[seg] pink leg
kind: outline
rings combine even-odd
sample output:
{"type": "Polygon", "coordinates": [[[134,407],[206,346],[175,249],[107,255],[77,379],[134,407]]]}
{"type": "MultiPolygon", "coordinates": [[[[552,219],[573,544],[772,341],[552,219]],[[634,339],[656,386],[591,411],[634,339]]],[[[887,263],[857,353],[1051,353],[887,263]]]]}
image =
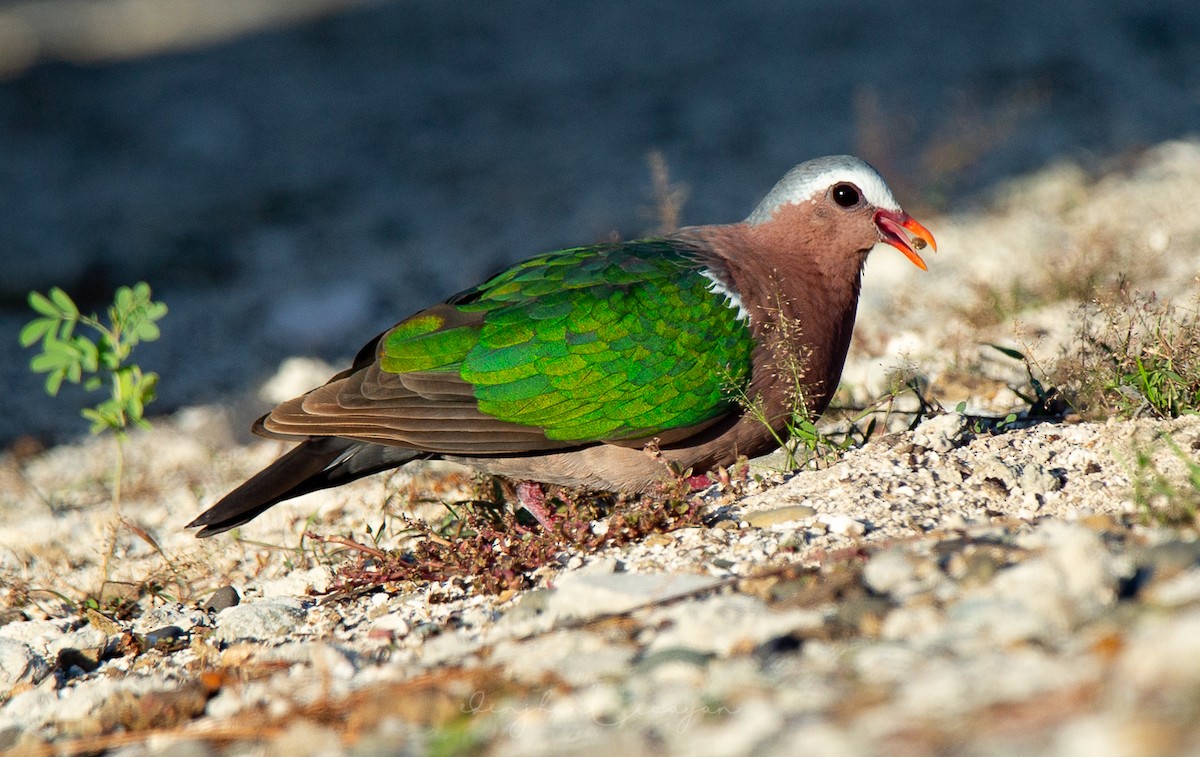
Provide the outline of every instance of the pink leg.
{"type": "Polygon", "coordinates": [[[541,525],[547,531],[553,531],[554,520],[545,503],[546,499],[545,492],[539,483],[527,481],[521,481],[516,484],[516,493],[521,506],[529,512],[541,525]]]}

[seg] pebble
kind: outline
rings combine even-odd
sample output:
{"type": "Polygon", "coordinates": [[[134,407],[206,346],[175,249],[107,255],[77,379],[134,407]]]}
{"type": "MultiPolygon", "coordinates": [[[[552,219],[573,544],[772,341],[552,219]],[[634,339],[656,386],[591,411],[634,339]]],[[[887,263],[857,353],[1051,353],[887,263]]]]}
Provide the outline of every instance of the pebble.
{"type": "Polygon", "coordinates": [[[520,643],[502,643],[494,648],[489,659],[491,663],[503,666],[513,679],[537,682],[544,680],[547,675],[557,675],[572,686],[588,686],[607,678],[618,676],[631,665],[638,651],[634,645],[626,643],[614,643],[594,634],[581,631],[561,631],[548,634],[520,643]]]}
{"type": "Polygon", "coordinates": [[[824,613],[811,610],[774,611],[760,600],[744,595],[721,595],[683,603],[658,609],[651,613],[651,625],[661,627],[648,646],[649,651],[673,648],[682,648],[721,655],[729,655],[736,649],[746,651],[752,650],[769,641],[796,633],[813,632],[824,624],[824,613]]]}
{"type": "Polygon", "coordinates": [[[968,437],[967,430],[969,426],[969,421],[965,416],[958,413],[947,413],[934,416],[924,421],[914,429],[912,440],[915,445],[923,447],[936,453],[945,453],[961,445],[968,437]]]}
{"type": "Polygon", "coordinates": [[[820,520],[825,526],[828,532],[839,535],[856,537],[861,536],[866,533],[867,527],[865,523],[847,515],[836,514],[834,515],[824,515],[820,516],[820,520]]]}
{"type": "Polygon", "coordinates": [[[223,586],[215,591],[203,607],[206,612],[213,613],[218,613],[227,608],[235,606],[239,604],[241,600],[240,594],[233,586],[223,586]]]}
{"type": "Polygon", "coordinates": [[[916,581],[916,570],[913,560],[907,552],[898,548],[883,550],[871,556],[863,571],[863,580],[866,586],[876,593],[884,595],[896,593],[900,593],[916,581]]]}
{"type": "Polygon", "coordinates": [[[817,514],[815,509],[805,505],[791,505],[783,507],[749,513],[744,516],[744,520],[749,526],[757,528],[766,528],[806,520],[817,514]]]}
{"type": "Polygon", "coordinates": [[[310,593],[320,594],[327,591],[332,580],[332,576],[329,569],[323,565],[306,570],[293,572],[281,578],[265,582],[260,585],[260,592],[262,597],[293,597],[304,596],[310,593]]]}
{"type": "Polygon", "coordinates": [[[28,644],[11,638],[0,637],[0,694],[9,692],[19,684],[37,684],[49,673],[50,667],[47,661],[28,644]]]}
{"type": "Polygon", "coordinates": [[[719,580],[711,577],[689,574],[599,573],[568,573],[556,582],[555,592],[547,598],[547,610],[561,617],[590,617],[624,612],[649,603],[662,602],[717,585],[719,580]]]}
{"type": "Polygon", "coordinates": [[[285,635],[300,624],[305,619],[305,612],[298,600],[275,598],[258,600],[228,608],[217,614],[215,620],[216,630],[214,636],[217,640],[228,642],[246,639],[270,640],[285,635]]]}
{"type": "Polygon", "coordinates": [[[1182,607],[1200,603],[1200,568],[1191,568],[1151,585],[1145,593],[1146,601],[1165,607],[1182,607]]]}
{"type": "Polygon", "coordinates": [[[409,634],[411,626],[407,620],[399,614],[394,613],[376,618],[372,625],[370,633],[373,637],[391,639],[403,638],[409,634]]]}

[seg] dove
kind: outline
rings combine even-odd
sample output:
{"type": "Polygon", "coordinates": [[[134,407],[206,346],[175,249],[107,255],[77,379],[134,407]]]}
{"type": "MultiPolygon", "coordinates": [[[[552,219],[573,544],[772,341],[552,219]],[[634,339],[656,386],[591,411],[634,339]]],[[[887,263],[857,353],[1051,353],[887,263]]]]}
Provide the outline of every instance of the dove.
{"type": "Polygon", "coordinates": [[[445,459],[514,481],[522,504],[545,523],[541,484],[631,493],[643,492],[680,471],[704,472],[776,449],[799,401],[814,418],[824,411],[837,387],[852,336],[865,261],[877,244],[891,245],[924,271],[920,249],[937,247],[933,234],[903,210],[875,168],[853,156],[826,156],[798,164],[783,177],[742,222],[685,227],[660,237],[589,245],[536,255],[463,292],[409,316],[362,347],[349,367],[300,397],[281,403],[252,425],[257,435],[300,443],[189,523],[204,538],[246,523],[277,503],[422,459],[445,459]]]}

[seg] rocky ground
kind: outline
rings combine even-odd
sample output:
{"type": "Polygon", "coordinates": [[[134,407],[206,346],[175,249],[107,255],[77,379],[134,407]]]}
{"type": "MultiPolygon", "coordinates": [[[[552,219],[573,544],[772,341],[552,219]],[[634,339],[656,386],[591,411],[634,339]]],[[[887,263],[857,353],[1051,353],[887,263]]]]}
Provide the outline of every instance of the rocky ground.
{"type": "MultiPolygon", "coordinates": [[[[923,219],[942,244],[925,275],[885,248],[872,259],[841,402],[851,405],[884,395],[904,376],[915,377],[936,410],[910,431],[915,396],[901,393],[870,443],[816,469],[783,476],[778,455],[701,493],[705,523],[585,554],[566,550],[532,574],[528,588],[481,595],[470,575],[437,582],[394,582],[354,596],[328,594],[355,550],[303,534],[342,535],[384,550],[405,544],[405,509],[434,517],[467,492],[461,472],[439,464],[383,476],[280,506],[234,534],[197,542],[182,526],[216,497],[279,453],[276,443],[240,444],[240,411],[206,406],[183,409],[129,439],[118,548],[109,570],[123,610],[95,612],[81,602],[100,582],[110,503],[111,440],[8,450],[0,470],[0,748],[19,754],[440,754],[687,753],[704,754],[1186,754],[1200,748],[1200,553],[1194,514],[1200,503],[1200,418],[1157,419],[1147,412],[1089,422],[1074,415],[986,422],[1029,407],[1027,366],[987,345],[1019,349],[1040,377],[1077,344],[1081,300],[1118,282],[1194,308],[1200,267],[1199,143],[1173,141],[1097,179],[1065,163],[1015,181],[977,211],[923,219]]],[[[278,382],[301,381],[313,365],[291,363],[278,382]]]]}

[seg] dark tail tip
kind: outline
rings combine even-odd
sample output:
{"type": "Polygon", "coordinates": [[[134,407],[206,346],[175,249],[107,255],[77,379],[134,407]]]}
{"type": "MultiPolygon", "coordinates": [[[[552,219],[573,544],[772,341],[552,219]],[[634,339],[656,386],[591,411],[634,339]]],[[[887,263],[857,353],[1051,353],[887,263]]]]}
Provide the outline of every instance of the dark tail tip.
{"type": "Polygon", "coordinates": [[[202,528],[196,535],[202,538],[218,534],[248,522],[279,502],[325,487],[321,474],[356,442],[334,437],[316,437],[303,442],[291,450],[236,488],[188,524],[187,528],[202,528]]]}
{"type": "Polygon", "coordinates": [[[410,449],[364,443],[336,437],[313,437],[298,445],[232,491],[188,524],[186,528],[200,528],[196,537],[204,538],[224,532],[248,522],[280,502],[312,492],[340,485],[364,476],[400,465],[423,455],[410,449]]]}

